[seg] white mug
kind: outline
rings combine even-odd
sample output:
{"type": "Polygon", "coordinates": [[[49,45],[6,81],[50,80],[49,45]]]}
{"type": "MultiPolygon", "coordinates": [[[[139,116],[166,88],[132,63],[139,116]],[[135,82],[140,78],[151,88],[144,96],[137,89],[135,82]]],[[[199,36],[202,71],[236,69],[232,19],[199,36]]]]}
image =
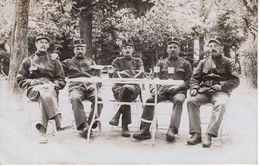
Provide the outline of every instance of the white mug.
{"type": "Polygon", "coordinates": [[[173,67],[168,67],[168,74],[173,74],[175,72],[175,68],[173,67]]]}
{"type": "Polygon", "coordinates": [[[159,73],[160,71],[160,67],[159,66],[155,66],[154,69],[154,73],[159,73]]]}

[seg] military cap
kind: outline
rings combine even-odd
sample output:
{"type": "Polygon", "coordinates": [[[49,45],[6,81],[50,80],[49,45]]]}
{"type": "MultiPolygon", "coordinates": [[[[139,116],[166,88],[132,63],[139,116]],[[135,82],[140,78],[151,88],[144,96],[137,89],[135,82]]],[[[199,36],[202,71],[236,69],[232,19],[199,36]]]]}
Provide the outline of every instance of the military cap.
{"type": "Polygon", "coordinates": [[[173,43],[179,45],[177,46],[181,46],[179,39],[175,37],[171,38],[167,41],[166,46],[168,46],[168,45],[173,43]]]}
{"type": "Polygon", "coordinates": [[[49,43],[50,41],[50,39],[45,35],[38,35],[35,40],[36,41],[43,39],[46,39],[49,43]]]}
{"type": "Polygon", "coordinates": [[[121,47],[122,45],[122,47],[127,46],[133,46],[134,48],[134,42],[130,39],[128,40],[123,40],[122,43],[121,47]]]}
{"type": "Polygon", "coordinates": [[[215,42],[220,45],[223,45],[223,39],[219,36],[213,36],[209,39],[208,43],[213,42],[215,42]]]}
{"type": "Polygon", "coordinates": [[[76,39],[76,41],[75,39],[73,43],[74,47],[85,47],[86,45],[85,41],[82,39],[76,39]]]}

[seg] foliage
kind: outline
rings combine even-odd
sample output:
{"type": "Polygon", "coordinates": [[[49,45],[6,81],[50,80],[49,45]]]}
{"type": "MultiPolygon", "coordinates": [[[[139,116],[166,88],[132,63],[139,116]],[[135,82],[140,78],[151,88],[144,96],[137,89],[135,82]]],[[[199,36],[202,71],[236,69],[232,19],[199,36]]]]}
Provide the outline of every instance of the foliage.
{"type": "Polygon", "coordinates": [[[0,3],[0,34],[1,38],[5,36],[11,35],[13,21],[14,15],[14,5],[13,1],[5,0],[1,0],[0,3]]]}
{"type": "Polygon", "coordinates": [[[247,78],[249,78],[249,82],[251,82],[254,87],[257,87],[257,38],[256,40],[257,34],[257,0],[242,0],[238,1],[232,0],[227,1],[214,1],[218,12],[217,14],[218,22],[218,26],[211,28],[213,29],[218,27],[218,32],[222,32],[221,34],[233,45],[234,45],[240,55],[243,56],[244,60],[243,65],[244,63],[244,71],[247,78]]]}
{"type": "MultiPolygon", "coordinates": [[[[81,0],[31,0],[29,23],[29,51],[31,54],[34,50],[34,37],[39,33],[47,33],[53,41],[51,51],[55,50],[59,45],[62,60],[72,57],[73,53],[71,44],[73,39],[79,36],[79,16],[82,11],[86,10],[92,12],[93,16],[92,42],[94,59],[99,63],[108,64],[120,53],[119,47],[122,41],[127,38],[132,38],[136,44],[136,53],[141,55],[144,60],[155,58],[165,53],[163,47],[168,38],[176,36],[182,39],[184,48],[182,50],[187,52],[187,46],[192,44],[191,41],[196,38],[203,37],[206,39],[213,34],[221,35],[225,39],[226,43],[229,47],[234,46],[235,50],[247,59],[243,64],[252,68],[245,67],[245,72],[248,77],[254,80],[250,82],[255,82],[257,73],[256,66],[256,56],[257,50],[256,46],[257,26],[257,0],[214,0],[210,1],[204,0],[197,1],[185,0],[92,0],[90,5],[84,6],[87,1],[81,0]]],[[[14,1],[3,0],[0,4],[0,34],[5,34],[10,35],[14,10],[14,1]]],[[[188,52],[193,52],[188,49],[188,52]]]]}
{"type": "Polygon", "coordinates": [[[242,44],[239,50],[239,54],[242,56],[243,56],[244,61],[243,59],[244,72],[246,77],[249,78],[248,83],[250,83],[253,87],[257,88],[257,51],[256,53],[257,47],[257,40],[254,39],[253,35],[250,35],[248,39],[242,44]]]}

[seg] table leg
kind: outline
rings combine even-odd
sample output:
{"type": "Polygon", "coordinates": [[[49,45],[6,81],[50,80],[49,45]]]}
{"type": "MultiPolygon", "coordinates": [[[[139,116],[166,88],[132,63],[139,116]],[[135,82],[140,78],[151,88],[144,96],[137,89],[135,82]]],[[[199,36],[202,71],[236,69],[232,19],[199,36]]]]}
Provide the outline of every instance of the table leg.
{"type": "Polygon", "coordinates": [[[152,131],[151,129],[152,133],[152,145],[156,144],[155,143],[155,138],[156,130],[156,126],[157,112],[155,109],[156,106],[158,101],[158,88],[156,83],[155,88],[155,93],[154,108],[154,114],[152,122],[152,131]]]}
{"type": "Polygon", "coordinates": [[[98,87],[97,88],[98,84],[99,83],[95,82],[94,85],[95,100],[94,110],[91,122],[89,127],[90,129],[88,130],[87,139],[89,144],[90,142],[90,136],[92,128],[93,125],[95,121],[99,121],[99,118],[96,119],[95,117],[97,116],[97,112],[98,100],[98,89],[97,91],[98,87]]]}

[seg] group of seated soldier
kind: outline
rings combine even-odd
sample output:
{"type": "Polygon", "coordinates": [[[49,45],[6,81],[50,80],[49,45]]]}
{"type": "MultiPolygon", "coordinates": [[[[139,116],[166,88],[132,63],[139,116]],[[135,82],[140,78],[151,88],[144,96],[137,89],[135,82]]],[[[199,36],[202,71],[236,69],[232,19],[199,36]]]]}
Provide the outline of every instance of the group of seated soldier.
{"type": "MultiPolygon", "coordinates": [[[[217,137],[219,128],[226,108],[225,106],[232,90],[236,88],[239,84],[239,78],[234,72],[231,60],[222,55],[223,47],[223,39],[218,36],[213,36],[208,43],[210,50],[210,56],[200,61],[196,69],[192,72],[192,67],[188,61],[180,57],[180,49],[181,45],[179,39],[173,38],[166,43],[167,58],[160,61],[155,65],[160,69],[160,78],[164,79],[168,79],[168,68],[174,69],[170,78],[174,80],[183,80],[183,84],[179,85],[160,85],[156,94],[152,87],[150,96],[146,101],[141,117],[140,131],[133,134],[133,138],[140,140],[151,139],[150,127],[154,114],[154,105],[150,104],[155,102],[155,93],[157,96],[157,102],[169,100],[173,103],[171,118],[168,130],[166,136],[166,140],[170,142],[175,142],[175,134],[178,134],[183,107],[184,102],[187,97],[187,90],[190,89],[190,96],[187,100],[187,104],[189,119],[189,131],[191,138],[187,140],[187,145],[195,145],[202,142],[203,147],[210,147],[212,137],[217,137]],[[203,141],[202,141],[199,110],[200,106],[207,103],[213,103],[213,113],[211,118],[203,141]]],[[[66,86],[65,73],[68,78],[91,77],[90,70],[90,65],[95,65],[94,61],[86,56],[86,43],[82,39],[74,41],[74,57],[61,62],[58,57],[48,53],[47,51],[50,45],[50,38],[40,35],[35,39],[36,52],[32,55],[24,59],[18,72],[17,79],[18,85],[22,88],[27,89],[27,96],[30,100],[39,102],[41,112],[36,127],[41,134],[40,143],[47,143],[48,141],[46,133],[47,129],[48,120],[54,119],[58,131],[66,129],[61,123],[61,113],[58,108],[58,92],[66,86]]],[[[73,81],[69,83],[69,99],[72,105],[76,127],[85,139],[89,132],[92,134],[92,129],[97,127],[97,120],[90,128],[91,120],[99,117],[101,113],[103,106],[102,102],[95,103],[95,98],[102,100],[100,96],[95,96],[95,88],[93,84],[81,81],[73,81]],[[91,111],[88,119],[86,115],[83,104],[84,99],[91,102],[91,111]],[[95,105],[97,105],[97,113],[95,113],[95,105]]],[[[119,73],[123,73],[130,78],[144,78],[144,67],[141,59],[132,57],[135,50],[134,44],[132,40],[124,40],[121,46],[122,57],[118,57],[112,61],[112,71],[114,77],[120,77],[119,73]]],[[[116,83],[112,88],[113,95],[118,102],[133,102],[141,92],[141,88],[139,85],[116,83]]],[[[128,126],[131,122],[131,112],[130,105],[126,104],[122,104],[109,122],[110,125],[118,126],[120,117],[122,126],[121,136],[126,137],[131,136],[128,126]]]]}

